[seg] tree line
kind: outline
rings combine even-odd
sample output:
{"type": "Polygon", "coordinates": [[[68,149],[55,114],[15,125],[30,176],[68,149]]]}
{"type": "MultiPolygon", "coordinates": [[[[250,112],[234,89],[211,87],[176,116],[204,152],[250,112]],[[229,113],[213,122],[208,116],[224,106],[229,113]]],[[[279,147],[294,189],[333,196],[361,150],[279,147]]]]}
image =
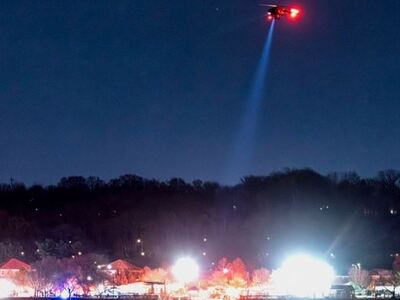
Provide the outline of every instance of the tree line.
{"type": "Polygon", "coordinates": [[[161,266],[170,262],[181,254],[192,254],[204,265],[215,264],[220,257],[242,257],[250,267],[265,266],[272,269],[285,255],[298,251],[311,251],[327,257],[339,268],[346,269],[352,262],[361,261],[368,267],[390,267],[394,253],[400,252],[400,238],[396,233],[400,228],[400,172],[395,170],[380,171],[374,178],[362,178],[354,172],[321,174],[309,169],[287,169],[264,176],[245,176],[236,186],[225,186],[218,183],[196,180],[191,183],[177,177],[167,181],[147,179],[134,175],[126,175],[107,181],[94,177],[71,176],[62,178],[58,184],[45,186],[37,185],[27,187],[22,183],[11,181],[0,185],[0,262],[12,257],[22,257],[28,261],[34,261],[43,255],[61,258],[70,257],[79,253],[100,253],[112,259],[123,258],[140,265],[161,266]]]}

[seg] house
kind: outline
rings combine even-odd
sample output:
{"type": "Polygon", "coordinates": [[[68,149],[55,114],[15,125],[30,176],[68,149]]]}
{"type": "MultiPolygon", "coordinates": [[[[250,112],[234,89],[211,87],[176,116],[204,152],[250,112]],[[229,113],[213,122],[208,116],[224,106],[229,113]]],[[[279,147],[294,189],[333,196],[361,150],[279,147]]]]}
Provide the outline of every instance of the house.
{"type": "Polygon", "coordinates": [[[112,262],[107,265],[100,266],[99,268],[105,271],[112,279],[115,284],[119,285],[132,283],[140,281],[143,275],[143,269],[132,264],[127,261],[119,259],[112,262]]]}
{"type": "MultiPolygon", "coordinates": [[[[112,270],[120,270],[118,271],[127,270],[133,272],[143,272],[143,269],[132,264],[127,261],[120,259],[114,261],[109,264],[110,265],[112,270]]],[[[108,266],[107,268],[109,268],[108,266]]]]}
{"type": "Polygon", "coordinates": [[[0,265],[0,277],[9,277],[17,274],[18,272],[23,271],[27,272],[31,270],[31,266],[28,264],[20,260],[13,258],[0,265]]]}

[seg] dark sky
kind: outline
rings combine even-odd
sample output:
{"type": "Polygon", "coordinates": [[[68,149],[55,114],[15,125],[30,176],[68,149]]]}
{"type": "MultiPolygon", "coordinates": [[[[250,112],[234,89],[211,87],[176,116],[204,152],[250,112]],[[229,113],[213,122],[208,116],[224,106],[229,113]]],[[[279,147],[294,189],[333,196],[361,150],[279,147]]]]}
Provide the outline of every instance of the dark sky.
{"type": "MultiPolygon", "coordinates": [[[[190,180],[196,178],[218,180],[223,178],[237,135],[249,92],[268,28],[261,17],[265,8],[258,5],[261,1],[245,0],[224,0],[38,1],[0,1],[0,181],[8,181],[10,177],[28,183],[56,183],[62,175],[95,175],[106,179],[128,173],[161,179],[177,176],[190,180]]],[[[279,21],[275,29],[266,89],[257,125],[255,151],[247,173],[263,174],[286,167],[311,167],[321,172],[354,170],[365,176],[370,176],[382,169],[400,167],[400,1],[303,0],[298,2],[304,11],[300,22],[279,21]]]]}

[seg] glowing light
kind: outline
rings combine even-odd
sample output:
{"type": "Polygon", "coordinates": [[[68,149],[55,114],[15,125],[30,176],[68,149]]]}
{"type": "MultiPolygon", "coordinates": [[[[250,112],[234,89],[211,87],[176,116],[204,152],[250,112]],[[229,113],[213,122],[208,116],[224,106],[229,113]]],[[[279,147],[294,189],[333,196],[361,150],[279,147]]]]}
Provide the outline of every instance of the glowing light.
{"type": "Polygon", "coordinates": [[[292,8],[290,10],[290,16],[291,18],[295,18],[299,15],[300,11],[298,9],[292,8]]]}
{"type": "Polygon", "coordinates": [[[143,251],[139,254],[141,254],[141,256],[145,256],[145,252],[143,251]]]}
{"type": "Polygon", "coordinates": [[[182,283],[186,283],[191,282],[197,279],[199,274],[199,267],[197,263],[192,259],[188,257],[184,257],[179,259],[178,259],[172,269],[172,272],[174,276],[178,281],[182,283]]]}
{"type": "Polygon", "coordinates": [[[69,292],[67,290],[63,290],[60,295],[61,298],[64,299],[68,299],[69,297],[69,292]]]}
{"type": "Polygon", "coordinates": [[[15,291],[16,287],[14,284],[9,281],[5,279],[0,279],[0,298],[5,298],[11,296],[12,296],[13,292],[15,291]]]}
{"type": "Polygon", "coordinates": [[[229,298],[234,299],[239,299],[240,297],[240,293],[241,293],[240,289],[233,287],[229,287],[225,289],[225,292],[228,297],[229,300],[229,298]]]}
{"type": "Polygon", "coordinates": [[[229,270],[228,268],[223,268],[223,273],[226,274],[230,271],[229,270]]]}
{"type": "Polygon", "coordinates": [[[137,239],[136,241],[139,245],[141,243],[141,239],[137,239]]]}
{"type": "Polygon", "coordinates": [[[322,298],[329,295],[329,291],[334,277],[334,272],[332,267],[323,261],[311,257],[306,255],[298,255],[290,258],[285,261],[280,269],[275,272],[276,287],[279,292],[279,294],[287,296],[305,297],[322,298]]]}

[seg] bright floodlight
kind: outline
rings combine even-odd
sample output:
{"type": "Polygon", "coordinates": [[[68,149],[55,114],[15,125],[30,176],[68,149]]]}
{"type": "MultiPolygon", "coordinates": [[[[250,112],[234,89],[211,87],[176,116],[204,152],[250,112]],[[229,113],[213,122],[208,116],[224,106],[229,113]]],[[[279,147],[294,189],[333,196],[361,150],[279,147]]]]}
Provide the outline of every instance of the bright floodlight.
{"type": "Polygon", "coordinates": [[[172,272],[174,276],[178,281],[182,283],[186,283],[191,282],[197,279],[199,274],[199,267],[196,262],[192,259],[188,257],[184,257],[179,259],[178,259],[172,269],[172,272]]]}
{"type": "Polygon", "coordinates": [[[16,286],[12,283],[9,281],[5,279],[0,279],[0,298],[5,298],[11,296],[14,291],[16,288],[16,286]]]}
{"type": "Polygon", "coordinates": [[[67,290],[63,290],[60,295],[60,298],[63,299],[68,299],[69,297],[70,296],[68,291],[67,290]]]}
{"type": "Polygon", "coordinates": [[[277,288],[280,294],[287,296],[306,297],[320,298],[328,296],[331,285],[334,278],[334,272],[332,267],[323,261],[311,257],[306,255],[299,255],[288,258],[283,264],[281,268],[276,271],[275,277],[277,288]]]}

